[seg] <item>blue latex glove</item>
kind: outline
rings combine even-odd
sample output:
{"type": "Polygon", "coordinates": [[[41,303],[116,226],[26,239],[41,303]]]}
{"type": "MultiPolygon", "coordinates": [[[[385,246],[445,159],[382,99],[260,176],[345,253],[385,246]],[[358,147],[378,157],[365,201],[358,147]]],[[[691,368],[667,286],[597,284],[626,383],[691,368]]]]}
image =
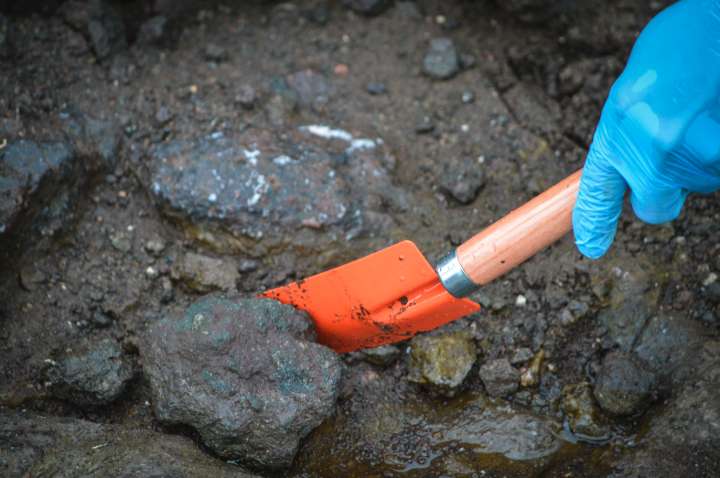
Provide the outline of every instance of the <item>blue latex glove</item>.
{"type": "Polygon", "coordinates": [[[577,246],[583,254],[591,258],[602,257],[613,241],[627,186],[631,188],[631,203],[636,216],[649,223],[658,224],[677,218],[688,192],[709,193],[720,188],[720,0],[682,0],[662,12],[647,25],[634,46],[626,68],[611,90],[586,161],[576,205],[573,212],[573,225],[577,246]]]}

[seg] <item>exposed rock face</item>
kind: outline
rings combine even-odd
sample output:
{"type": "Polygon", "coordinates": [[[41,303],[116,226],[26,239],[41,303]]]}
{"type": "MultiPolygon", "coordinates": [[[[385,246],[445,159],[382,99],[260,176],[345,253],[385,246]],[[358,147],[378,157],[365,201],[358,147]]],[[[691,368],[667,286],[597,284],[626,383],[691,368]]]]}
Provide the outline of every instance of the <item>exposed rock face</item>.
{"type": "Polygon", "coordinates": [[[140,476],[190,478],[254,478],[236,467],[210,457],[202,453],[189,438],[166,435],[140,429],[132,430],[117,426],[106,426],[82,420],[59,418],[24,417],[13,415],[0,414],[0,474],[7,478],[44,477],[59,477],[76,478],[92,476],[127,478],[140,476]]]}
{"type": "MultiPolygon", "coordinates": [[[[188,143],[173,141],[163,145],[156,151],[150,168],[152,191],[164,213],[181,221],[187,233],[220,252],[242,252],[248,254],[262,254],[271,249],[277,251],[300,239],[296,233],[299,228],[323,231],[349,240],[363,233],[373,233],[374,227],[386,228],[393,220],[379,210],[386,207],[403,208],[407,206],[406,193],[393,185],[391,177],[383,165],[386,152],[380,141],[353,138],[350,133],[321,126],[310,126],[299,130],[250,130],[232,137],[225,137],[220,133],[188,143]]],[[[300,251],[320,247],[315,239],[299,245],[300,251]]]]}
{"type": "Polygon", "coordinates": [[[57,398],[64,399],[81,406],[104,405],[110,403],[119,397],[124,390],[127,383],[133,376],[131,367],[126,359],[122,350],[116,341],[108,339],[97,344],[85,354],[68,358],[58,363],[48,371],[47,376],[52,383],[52,392],[57,398]]]}
{"type": "Polygon", "coordinates": [[[409,381],[420,384],[433,395],[452,397],[456,394],[476,360],[477,352],[470,335],[464,331],[458,333],[435,336],[418,336],[412,339],[411,346],[411,367],[408,377],[409,381]]]}
{"type": "Polygon", "coordinates": [[[608,355],[603,361],[594,388],[594,395],[603,409],[613,414],[620,415],[628,415],[642,410],[653,398],[653,392],[656,387],[655,376],[649,369],[648,364],[634,354],[618,350],[608,355]]]}
{"type": "Polygon", "coordinates": [[[518,389],[520,378],[520,372],[512,366],[507,359],[499,359],[488,362],[482,365],[479,373],[488,395],[495,397],[499,397],[514,393],[518,389]]]}
{"type": "Polygon", "coordinates": [[[152,327],[147,334],[148,345],[141,348],[144,370],[152,389],[154,411],[159,421],[169,424],[187,424],[197,429],[206,445],[223,458],[241,461],[257,468],[278,468],[290,465],[297,451],[301,439],[330,414],[343,385],[340,358],[330,348],[314,343],[316,336],[311,318],[304,312],[268,299],[237,301],[220,298],[208,297],[198,301],[178,316],[163,319],[152,327]]]}

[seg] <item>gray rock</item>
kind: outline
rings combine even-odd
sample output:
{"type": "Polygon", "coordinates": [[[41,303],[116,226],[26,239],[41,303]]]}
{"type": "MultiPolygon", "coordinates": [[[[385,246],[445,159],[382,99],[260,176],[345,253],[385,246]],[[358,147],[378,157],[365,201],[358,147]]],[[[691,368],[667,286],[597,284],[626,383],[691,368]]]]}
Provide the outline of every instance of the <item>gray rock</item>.
{"type": "Polygon", "coordinates": [[[59,13],[63,20],[85,37],[91,44],[96,57],[100,60],[105,59],[126,48],[127,44],[124,25],[121,16],[113,7],[101,0],[81,1],[68,2],[60,8],[59,13]]]}
{"type": "MultiPolygon", "coordinates": [[[[386,227],[392,220],[380,210],[386,208],[400,209],[408,206],[407,193],[393,184],[391,176],[382,165],[385,152],[384,146],[373,140],[356,140],[347,132],[314,126],[304,130],[250,130],[232,137],[217,135],[188,142],[171,141],[158,148],[149,166],[151,190],[163,213],[181,222],[187,233],[219,252],[258,256],[266,253],[270,247],[276,254],[302,238],[297,229],[304,227],[322,230],[330,236],[351,238],[361,232],[386,227]],[[334,136],[327,140],[321,134],[334,136]]],[[[315,248],[320,251],[325,243],[315,238],[303,243],[301,247],[305,251],[315,248]]],[[[350,241],[341,241],[351,247],[350,241]]],[[[341,247],[337,240],[334,247],[341,247]]]]}
{"type": "Polygon", "coordinates": [[[189,287],[199,292],[207,293],[215,290],[224,291],[236,288],[236,283],[240,278],[240,274],[235,266],[225,261],[194,253],[187,253],[172,267],[170,272],[171,276],[174,280],[181,280],[189,287]]]}
{"type": "Polygon", "coordinates": [[[165,248],[165,242],[161,239],[150,239],[145,245],[145,250],[155,255],[159,255],[165,248]]]}
{"type": "Polygon", "coordinates": [[[445,80],[450,78],[456,74],[459,70],[459,61],[457,52],[451,40],[446,38],[431,39],[428,52],[423,62],[423,71],[432,78],[439,80],[445,80]]]}
{"type": "Polygon", "coordinates": [[[233,301],[221,298],[205,297],[179,315],[163,319],[151,327],[147,334],[147,346],[140,347],[145,374],[151,387],[155,414],[163,424],[189,424],[199,432],[206,446],[225,459],[242,461],[254,467],[271,469],[289,466],[298,450],[300,440],[330,415],[343,386],[340,357],[330,349],[315,343],[316,336],[312,320],[307,313],[268,299],[233,301]]]}
{"type": "Polygon", "coordinates": [[[476,161],[468,158],[457,158],[453,157],[442,163],[443,170],[439,179],[441,189],[462,204],[469,204],[475,199],[485,183],[484,173],[476,161]]]}
{"type": "Polygon", "coordinates": [[[50,477],[76,478],[94,476],[111,476],[119,478],[129,478],[138,476],[186,478],[204,477],[211,478],[257,478],[236,467],[203,454],[189,438],[169,435],[142,429],[130,429],[114,425],[102,425],[87,421],[68,418],[46,417],[30,417],[0,413],[0,446],[1,451],[0,472],[5,478],[50,477]]]}
{"type": "Polygon", "coordinates": [[[401,354],[400,349],[393,345],[385,345],[376,347],[363,350],[365,361],[383,367],[389,366],[398,360],[401,354]]]}
{"type": "Polygon", "coordinates": [[[383,95],[386,91],[386,85],[381,82],[370,82],[366,83],[364,87],[367,92],[373,95],[383,95]]]}
{"type": "Polygon", "coordinates": [[[343,5],[354,10],[365,14],[374,15],[381,13],[391,2],[391,0],[342,0],[343,5]]]}
{"type": "Polygon", "coordinates": [[[160,45],[167,41],[168,37],[168,20],[166,16],[158,15],[147,20],[141,24],[137,35],[136,44],[143,45],[160,45]]]}
{"type": "Polygon", "coordinates": [[[205,59],[209,61],[220,62],[226,61],[230,58],[227,50],[214,43],[210,43],[203,48],[203,55],[205,59]]]}
{"type": "Polygon", "coordinates": [[[655,376],[649,368],[648,364],[634,354],[620,350],[616,350],[605,357],[601,365],[594,387],[594,395],[603,409],[615,415],[627,415],[638,412],[648,405],[654,398],[654,393],[657,387],[655,376]]]}
{"type": "Polygon", "coordinates": [[[132,250],[132,245],[130,239],[126,233],[122,232],[118,232],[109,236],[108,237],[112,246],[117,250],[124,253],[128,253],[132,250]]]}
{"type": "Polygon", "coordinates": [[[417,336],[411,340],[411,361],[408,381],[420,384],[433,395],[452,397],[457,393],[466,377],[476,360],[477,351],[470,335],[465,331],[452,334],[446,334],[438,336],[417,336]]]}
{"type": "Polygon", "coordinates": [[[482,381],[488,394],[493,397],[502,397],[513,393],[518,390],[520,379],[520,372],[512,366],[507,359],[499,359],[493,360],[482,365],[479,372],[482,381]]]}
{"type": "Polygon", "coordinates": [[[58,398],[66,400],[81,406],[106,405],[118,398],[124,390],[127,383],[132,377],[132,369],[126,360],[122,350],[115,340],[106,339],[93,346],[84,354],[68,358],[59,362],[48,370],[47,377],[52,383],[52,394],[58,398]]]}
{"type": "Polygon", "coordinates": [[[532,351],[528,348],[520,347],[516,349],[510,362],[513,365],[518,365],[526,363],[533,359],[534,355],[532,351]]]}
{"type": "Polygon", "coordinates": [[[158,127],[161,127],[167,124],[172,118],[169,112],[166,107],[162,107],[157,110],[155,117],[155,122],[158,127]]]}

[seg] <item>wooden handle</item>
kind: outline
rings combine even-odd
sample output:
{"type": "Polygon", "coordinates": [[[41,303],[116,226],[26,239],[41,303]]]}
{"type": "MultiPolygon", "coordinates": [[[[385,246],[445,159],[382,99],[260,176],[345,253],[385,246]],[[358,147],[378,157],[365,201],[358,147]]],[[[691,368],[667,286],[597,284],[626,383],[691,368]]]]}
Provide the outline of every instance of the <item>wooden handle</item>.
{"type": "Polygon", "coordinates": [[[567,178],[482,231],[457,248],[458,261],[470,279],[480,285],[484,285],[512,269],[562,237],[572,230],[572,212],[577,197],[582,169],[567,178]]]}

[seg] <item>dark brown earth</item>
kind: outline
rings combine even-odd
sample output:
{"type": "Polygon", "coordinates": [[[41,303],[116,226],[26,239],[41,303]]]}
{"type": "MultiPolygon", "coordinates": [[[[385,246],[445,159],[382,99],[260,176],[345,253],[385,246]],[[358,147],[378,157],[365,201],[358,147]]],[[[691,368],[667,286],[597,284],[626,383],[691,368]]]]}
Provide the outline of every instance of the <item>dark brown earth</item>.
{"type": "MultiPolygon", "coordinates": [[[[230,472],[190,428],[162,426],[153,414],[139,351],[146,331],[162,317],[179,314],[205,293],[236,287],[242,299],[333,267],[405,239],[412,239],[431,261],[581,167],[605,98],[643,26],[671,1],[534,2],[551,6],[531,10],[510,1],[392,2],[370,17],[335,2],[185,2],[116,1],[100,9],[40,0],[0,3],[0,297],[0,422],[17,434],[43,416],[64,424],[48,436],[75,428],[92,438],[131,429],[133,450],[154,434],[190,436],[205,456],[187,452],[187,441],[167,442],[193,461],[185,476],[201,476],[205,465],[220,477],[230,472]],[[154,186],[166,160],[192,166],[197,148],[223,137],[246,149],[261,144],[260,167],[267,168],[267,187],[245,191],[250,201],[259,190],[259,207],[221,217],[214,199],[168,201],[154,186]],[[108,405],[79,406],[53,397],[49,367],[108,338],[121,344],[134,373],[120,398],[108,405]],[[430,39],[452,39],[462,65],[446,80],[436,80],[423,69],[430,39]],[[348,154],[349,140],[311,138],[297,128],[320,124],[375,142],[373,149],[348,154]],[[273,173],[281,154],[297,159],[312,149],[316,163],[287,176],[273,173]],[[331,171],[339,185],[313,203],[331,171]],[[350,211],[335,221],[319,215],[340,206],[350,211]],[[300,208],[267,206],[274,196],[300,208]],[[301,178],[319,186],[303,190],[301,178]],[[306,213],[305,200],[320,212],[306,213]],[[146,23],[160,12],[168,18],[146,23]]],[[[479,356],[454,398],[436,398],[410,381],[410,341],[398,344],[402,356],[386,367],[357,353],[345,354],[346,386],[331,416],[305,438],[291,468],[261,476],[448,476],[487,477],[714,476],[720,475],[718,301],[720,203],[717,194],[690,196],[679,219],[656,228],[637,221],[627,203],[614,246],[597,262],[582,257],[568,236],[472,296],[484,309],[434,334],[470,334],[479,356]],[[595,381],[604,358],[615,348],[638,354],[655,372],[657,400],[629,418],[603,414],[601,421],[613,438],[596,443],[574,436],[560,405],[564,387],[595,381]],[[530,359],[511,361],[519,349],[545,353],[537,386],[522,386],[510,397],[488,398],[477,370],[485,363],[506,358],[524,375],[530,359]],[[540,434],[528,434],[527,422],[540,434]]],[[[53,463],[78,444],[43,438],[31,442],[35,463],[53,463]]],[[[9,436],[0,435],[0,475],[19,463],[9,436]]],[[[32,476],[46,476],[46,469],[16,466],[32,476]]]]}

